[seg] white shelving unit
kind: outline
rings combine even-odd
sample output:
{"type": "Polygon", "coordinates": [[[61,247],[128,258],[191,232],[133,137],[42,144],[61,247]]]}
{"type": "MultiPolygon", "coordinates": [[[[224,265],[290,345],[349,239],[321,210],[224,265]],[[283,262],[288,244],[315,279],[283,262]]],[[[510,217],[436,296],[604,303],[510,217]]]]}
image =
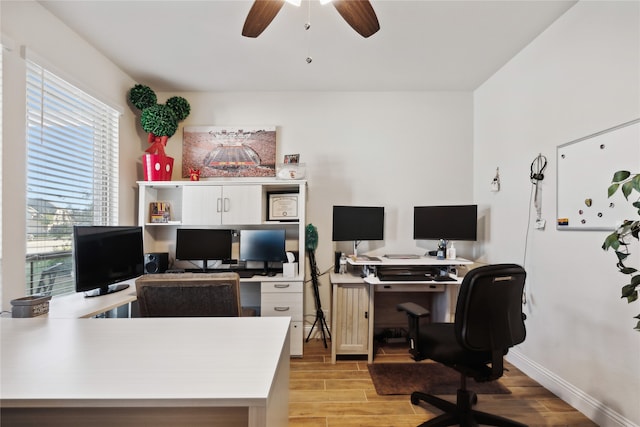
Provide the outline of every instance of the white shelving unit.
{"type": "MultiPolygon", "coordinates": [[[[284,278],[281,274],[271,277],[256,276],[241,279],[243,305],[251,306],[260,304],[261,316],[291,316],[291,356],[302,356],[303,338],[303,286],[305,271],[306,180],[242,179],[226,179],[199,181],[138,181],[139,193],[138,222],[143,228],[145,252],[168,252],[171,265],[175,257],[175,241],[177,228],[211,228],[241,230],[245,229],[274,228],[286,229],[286,251],[297,252],[298,276],[284,278]],[[292,195],[297,198],[297,217],[284,220],[269,220],[270,195],[292,195]],[[166,202],[170,208],[170,220],[165,223],[151,222],[151,202],[166,202]]],[[[233,257],[238,258],[237,238],[233,240],[233,257]]],[[[194,266],[175,266],[181,268],[194,266]]]]}

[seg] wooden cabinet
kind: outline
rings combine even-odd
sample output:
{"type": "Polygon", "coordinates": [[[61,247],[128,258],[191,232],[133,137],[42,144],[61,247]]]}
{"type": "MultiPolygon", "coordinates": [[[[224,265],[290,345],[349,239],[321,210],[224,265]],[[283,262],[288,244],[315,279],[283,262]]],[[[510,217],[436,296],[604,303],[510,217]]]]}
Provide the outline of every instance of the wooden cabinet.
{"type": "MultiPolygon", "coordinates": [[[[306,180],[253,179],[247,178],[234,180],[227,179],[200,181],[139,181],[139,213],[138,220],[144,231],[144,252],[168,252],[171,265],[175,259],[176,228],[216,228],[231,229],[241,233],[243,229],[276,228],[285,230],[287,251],[296,252],[298,256],[298,275],[283,281],[281,275],[267,279],[257,276],[247,279],[241,279],[241,297],[245,306],[255,306],[259,300],[261,316],[291,316],[291,356],[303,356],[303,282],[305,275],[305,228],[306,180]],[[297,194],[297,219],[283,221],[269,221],[269,198],[270,194],[297,194]],[[170,208],[169,222],[151,222],[152,203],[163,202],[170,208]]],[[[239,243],[236,232],[232,246],[233,259],[238,257],[239,243]]],[[[172,265],[179,268],[188,268],[194,266],[172,265]]]]}
{"type": "Polygon", "coordinates": [[[363,282],[361,278],[347,274],[339,274],[331,273],[331,280],[333,288],[332,309],[332,362],[335,363],[336,355],[367,355],[369,350],[369,285],[363,282]]]}

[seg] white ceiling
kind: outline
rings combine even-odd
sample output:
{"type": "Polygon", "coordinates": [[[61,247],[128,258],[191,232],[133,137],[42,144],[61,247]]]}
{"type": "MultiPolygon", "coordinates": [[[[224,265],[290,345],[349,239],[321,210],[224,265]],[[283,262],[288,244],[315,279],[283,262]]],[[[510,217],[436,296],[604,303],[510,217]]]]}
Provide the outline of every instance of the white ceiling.
{"type": "Polygon", "coordinates": [[[353,31],[330,4],[322,6],[317,0],[305,0],[300,8],[286,4],[263,34],[255,39],[241,37],[241,30],[252,0],[166,1],[84,1],[44,1],[40,3],[140,83],[147,84],[157,91],[391,91],[417,90],[440,91],[467,91],[475,89],[520,51],[576,2],[549,0],[519,1],[449,0],[437,1],[371,0],[381,26],[380,31],[366,40],[353,31]],[[311,29],[306,31],[303,25],[311,22],[311,29]]]}

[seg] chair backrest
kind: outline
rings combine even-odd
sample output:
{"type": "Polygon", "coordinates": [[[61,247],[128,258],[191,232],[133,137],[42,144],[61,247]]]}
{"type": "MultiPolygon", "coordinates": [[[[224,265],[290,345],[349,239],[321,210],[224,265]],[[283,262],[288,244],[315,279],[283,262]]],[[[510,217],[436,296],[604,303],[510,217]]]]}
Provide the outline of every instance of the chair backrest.
{"type": "Polygon", "coordinates": [[[141,317],[236,317],[241,315],[239,284],[239,275],[235,273],[181,273],[177,274],[148,274],[136,279],[136,290],[139,309],[141,317]]]}
{"type": "Polygon", "coordinates": [[[55,282],[57,275],[61,272],[63,264],[61,261],[42,270],[39,281],[38,286],[35,293],[38,294],[51,295],[55,282]]]}
{"type": "Polygon", "coordinates": [[[514,264],[494,264],[480,267],[472,270],[465,276],[461,285],[457,303],[455,318],[455,333],[460,345],[470,350],[479,351],[488,351],[505,350],[524,341],[526,333],[522,308],[522,297],[526,275],[525,271],[521,266],[514,264]]]}

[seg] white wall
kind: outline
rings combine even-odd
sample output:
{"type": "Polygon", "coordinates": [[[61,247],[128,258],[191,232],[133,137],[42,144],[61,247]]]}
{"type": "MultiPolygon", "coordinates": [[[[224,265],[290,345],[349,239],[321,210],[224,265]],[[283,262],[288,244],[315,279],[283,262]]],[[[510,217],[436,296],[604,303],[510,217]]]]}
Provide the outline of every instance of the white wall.
{"type": "MultiPolygon", "coordinates": [[[[427,249],[417,248],[412,238],[413,206],[440,203],[467,203],[472,201],[472,111],[471,92],[438,93],[384,93],[336,92],[279,93],[259,92],[255,93],[158,93],[160,103],[174,95],[185,96],[192,108],[190,116],[181,124],[181,128],[167,145],[167,152],[176,159],[174,164],[181,165],[182,126],[197,125],[277,125],[277,156],[280,161],[285,153],[299,153],[307,166],[308,184],[307,221],[318,227],[319,241],[316,256],[319,268],[323,271],[332,267],[334,249],[351,253],[351,244],[342,243],[336,248],[331,240],[332,205],[380,205],[385,207],[385,242],[363,242],[359,248],[360,253],[412,252],[422,253],[427,249]]],[[[320,289],[323,308],[330,309],[329,276],[322,276],[320,289]]],[[[315,315],[312,292],[307,287],[305,308],[306,320],[312,323],[315,315]]],[[[460,256],[471,256],[472,249],[461,244],[457,246],[460,256]]],[[[177,165],[173,179],[179,179],[180,171],[177,165]]]]}
{"type": "MultiPolygon", "coordinates": [[[[640,425],[640,333],[632,330],[640,307],[638,303],[629,305],[619,297],[621,286],[626,283],[615,267],[615,255],[600,249],[606,232],[556,230],[556,146],[640,117],[640,2],[584,1],[578,3],[474,93],[474,193],[476,201],[489,212],[482,258],[488,262],[524,262],[526,246],[528,337],[510,356],[514,363],[601,425],[640,425]],[[540,152],[549,160],[542,184],[542,216],[548,221],[545,231],[532,229],[536,211],[529,207],[532,186],[529,180],[530,164],[540,152]],[[502,191],[491,194],[488,186],[497,166],[501,169],[502,191]]],[[[640,266],[640,246],[635,244],[631,265],[640,266]]],[[[592,190],[606,194],[609,182],[602,182],[601,188],[592,190]]],[[[584,164],[585,168],[597,168],[598,164],[584,164]]]]}
{"type": "Polygon", "coordinates": [[[120,122],[120,186],[119,191],[120,223],[124,225],[136,224],[137,218],[136,214],[137,196],[135,182],[137,178],[136,161],[145,148],[136,132],[136,125],[126,102],[126,93],[135,82],[76,34],[71,31],[36,2],[4,2],[0,3],[2,40],[9,41],[11,50],[5,52],[3,59],[3,172],[2,204],[3,208],[2,241],[3,246],[2,273],[2,310],[10,309],[10,300],[25,295],[26,180],[25,109],[25,62],[21,54],[22,47],[27,47],[29,54],[34,53],[63,78],[91,94],[118,108],[124,113],[120,122]]]}

